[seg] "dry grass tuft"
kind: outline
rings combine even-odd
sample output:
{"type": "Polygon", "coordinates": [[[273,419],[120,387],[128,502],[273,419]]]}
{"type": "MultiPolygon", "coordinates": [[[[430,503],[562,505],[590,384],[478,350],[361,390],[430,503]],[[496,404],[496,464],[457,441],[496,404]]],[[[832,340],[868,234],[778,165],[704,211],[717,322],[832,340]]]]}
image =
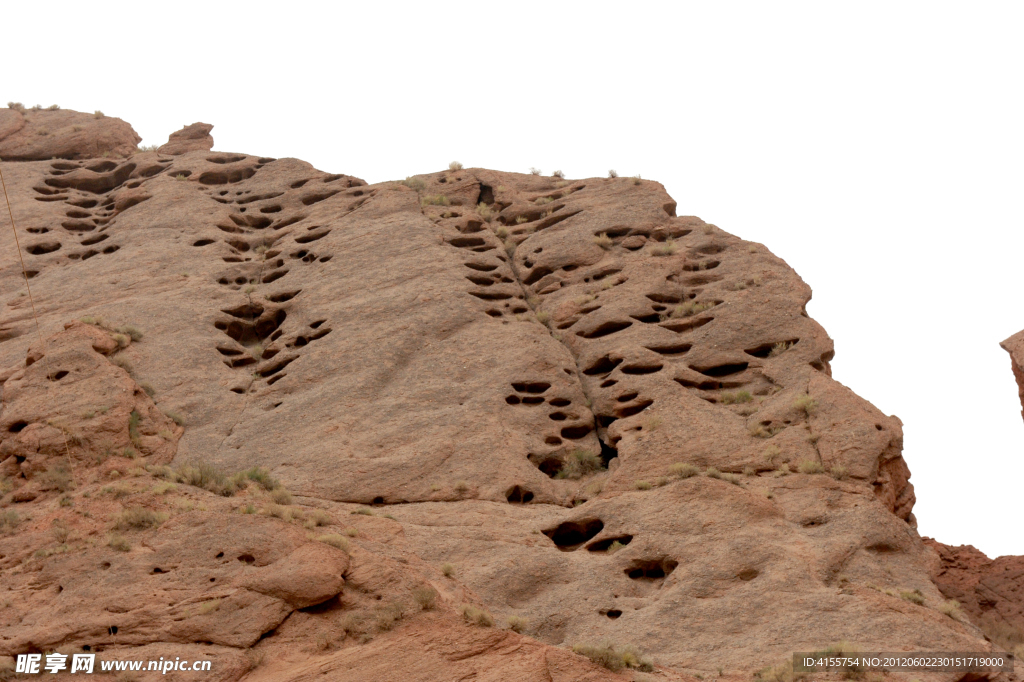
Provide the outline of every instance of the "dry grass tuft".
{"type": "Polygon", "coordinates": [[[485,610],[470,604],[463,604],[460,609],[463,617],[468,623],[482,627],[492,627],[494,624],[493,616],[485,610]]]}
{"type": "Polygon", "coordinates": [[[563,466],[556,475],[555,478],[576,480],[582,477],[598,471],[603,470],[603,463],[599,455],[581,449],[577,449],[563,462],[563,466]]]}
{"type": "Polygon", "coordinates": [[[158,513],[152,510],[140,507],[132,507],[122,512],[115,524],[113,528],[120,531],[137,530],[144,530],[158,526],[166,520],[166,514],[158,513]]]}
{"type": "Polygon", "coordinates": [[[324,543],[346,552],[349,550],[349,541],[344,537],[337,534],[326,534],[318,537],[317,540],[324,543]]]}
{"type": "Polygon", "coordinates": [[[526,628],[528,623],[527,619],[515,615],[511,615],[507,618],[506,622],[510,630],[521,634],[526,628]]]}
{"type": "Polygon", "coordinates": [[[669,238],[666,242],[659,244],[652,249],[652,254],[655,256],[670,256],[676,253],[677,247],[673,239],[669,238]]]}
{"type": "Polygon", "coordinates": [[[817,407],[817,402],[810,396],[805,393],[798,396],[793,403],[793,407],[798,410],[803,411],[808,416],[812,415],[815,411],[817,407]]]}
{"type": "Polygon", "coordinates": [[[680,479],[686,479],[697,475],[701,472],[697,467],[689,463],[674,463],[669,468],[669,473],[680,479]]]}
{"type": "Polygon", "coordinates": [[[797,468],[800,473],[807,474],[817,474],[824,473],[824,467],[819,462],[811,460],[806,460],[799,462],[797,468]]]}
{"type": "Polygon", "coordinates": [[[574,652],[588,658],[593,662],[613,672],[618,672],[624,669],[631,669],[646,672],[653,671],[653,664],[641,654],[639,650],[631,646],[617,646],[611,643],[606,643],[599,646],[584,644],[578,644],[571,647],[574,652]]]}
{"type": "Polygon", "coordinates": [[[436,606],[438,595],[437,591],[428,586],[414,588],[413,595],[415,600],[422,610],[433,610],[436,606]]]}
{"type": "Polygon", "coordinates": [[[451,161],[448,167],[450,171],[457,171],[463,169],[463,164],[457,161],[451,161]]]}
{"type": "Polygon", "coordinates": [[[604,233],[597,235],[593,238],[593,243],[603,249],[608,250],[612,248],[614,244],[614,242],[611,237],[604,233]]]}

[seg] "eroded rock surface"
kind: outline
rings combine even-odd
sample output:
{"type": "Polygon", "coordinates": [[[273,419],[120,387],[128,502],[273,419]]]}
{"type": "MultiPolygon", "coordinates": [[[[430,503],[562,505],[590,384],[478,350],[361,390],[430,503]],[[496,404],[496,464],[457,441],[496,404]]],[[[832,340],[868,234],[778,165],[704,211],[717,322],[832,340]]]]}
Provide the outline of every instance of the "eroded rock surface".
{"type": "Polygon", "coordinates": [[[212,149],[214,141],[210,134],[214,125],[198,122],[187,126],[171,134],[167,143],[159,147],[157,151],[164,154],[178,155],[192,151],[208,151],[212,149]]]}
{"type": "MultiPolygon", "coordinates": [[[[1021,331],[1002,342],[1001,347],[1009,353],[1011,358],[1011,368],[1018,386],[1022,408],[1024,408],[1024,331],[1021,331]]],[[[1022,409],[1022,417],[1024,417],[1024,409],[1022,409]]]]}
{"type": "Polygon", "coordinates": [[[102,157],[124,157],[134,153],[141,139],[128,123],[118,118],[104,116],[100,113],[87,114],[70,110],[30,109],[0,109],[0,160],[88,159],[102,157]]]}
{"type": "MultiPolygon", "coordinates": [[[[629,178],[561,179],[469,168],[370,185],[353,176],[324,174],[301,161],[209,151],[200,129],[189,126],[160,150],[112,160],[27,161],[5,166],[40,325],[53,347],[29,366],[35,329],[28,298],[11,293],[0,316],[0,366],[6,366],[0,443],[10,490],[1,503],[25,515],[1,542],[15,592],[47,594],[30,619],[28,598],[12,600],[0,638],[3,653],[68,644],[107,647],[218,647],[234,653],[223,679],[493,679],[617,679],[565,647],[583,642],[629,644],[646,651],[663,680],[723,670],[739,676],[845,639],[869,651],[985,651],[991,647],[968,618],[958,616],[931,578],[936,557],[916,533],[909,470],[902,457],[902,425],[831,378],[832,340],[805,312],[811,289],[771,251],[690,216],[682,217],[660,183],[629,178]],[[168,489],[166,461],[175,467],[205,463],[230,474],[261,466],[297,496],[291,504],[250,482],[227,498],[180,482],[168,489]],[[48,420],[79,436],[75,487],[57,491],[37,484],[35,457],[58,457],[63,433],[48,420]],[[121,553],[106,537],[135,505],[167,517],[152,527],[126,531],[131,550],[121,553]],[[61,577],[107,562],[110,579],[137,583],[124,593],[61,577]],[[501,629],[512,619],[521,634],[465,623],[462,604],[489,610],[501,629]],[[45,557],[55,519],[76,528],[80,541],[45,557]],[[130,438],[123,420],[135,412],[166,444],[130,438]],[[119,400],[107,421],[84,416],[106,391],[119,400]],[[116,325],[130,322],[144,332],[143,340],[120,346],[116,325]],[[110,613],[118,613],[117,640],[102,636],[110,613]],[[107,437],[115,456],[88,464],[107,437]],[[437,593],[433,609],[418,605],[423,588],[437,593]],[[93,604],[72,628],[69,608],[93,604]],[[49,381],[45,360],[69,374],[49,381]],[[114,354],[130,362],[131,375],[109,361],[114,354]],[[117,454],[132,445],[140,462],[117,454]],[[64,323],[85,316],[104,324],[64,323]]],[[[23,289],[21,267],[8,229],[0,274],[12,293],[23,289]]]]}

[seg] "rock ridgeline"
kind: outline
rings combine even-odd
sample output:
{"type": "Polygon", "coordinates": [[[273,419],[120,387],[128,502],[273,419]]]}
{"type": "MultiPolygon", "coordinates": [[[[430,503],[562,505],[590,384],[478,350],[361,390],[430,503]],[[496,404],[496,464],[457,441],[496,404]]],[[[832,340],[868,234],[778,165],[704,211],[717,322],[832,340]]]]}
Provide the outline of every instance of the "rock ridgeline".
{"type": "Polygon", "coordinates": [[[1019,580],[970,550],[927,543],[917,534],[910,472],[902,457],[902,425],[831,378],[832,340],[805,312],[811,289],[765,246],[743,240],[677,209],[660,183],[630,178],[568,179],[461,168],[371,185],[353,176],[324,173],[301,161],[212,151],[211,125],[189,125],[155,151],[137,151],[138,136],[121,120],[72,112],[0,110],[0,152],[26,267],[24,275],[8,225],[0,270],[8,295],[0,318],[2,509],[0,655],[82,648],[128,658],[214,657],[218,679],[450,680],[615,680],[631,670],[664,680],[782,675],[793,651],[823,649],[844,640],[874,651],[990,651],[984,612],[994,609],[1010,628],[1021,626],[1019,580]]]}

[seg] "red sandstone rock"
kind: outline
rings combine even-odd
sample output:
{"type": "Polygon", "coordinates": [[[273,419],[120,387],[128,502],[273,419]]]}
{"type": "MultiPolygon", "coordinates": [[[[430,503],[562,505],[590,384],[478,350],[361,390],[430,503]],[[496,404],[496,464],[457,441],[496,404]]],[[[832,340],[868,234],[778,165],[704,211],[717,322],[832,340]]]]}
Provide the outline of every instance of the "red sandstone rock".
{"type": "Polygon", "coordinates": [[[125,157],[134,153],[141,139],[127,122],[117,118],[65,110],[30,110],[0,109],[0,160],[86,159],[101,157],[125,157]]]}
{"type": "MultiPolygon", "coordinates": [[[[1024,408],[1024,331],[1021,331],[1002,342],[1001,347],[1009,353],[1011,357],[1011,366],[1014,376],[1019,388],[1020,400],[1024,408]]],[[[1024,416],[1024,410],[1022,410],[1022,416],[1024,416]]]]}
{"type": "Polygon", "coordinates": [[[167,143],[158,148],[158,152],[165,154],[178,155],[193,151],[210,151],[213,146],[213,139],[210,133],[214,125],[198,122],[184,127],[170,135],[167,143]]]}
{"type": "MultiPolygon", "coordinates": [[[[143,648],[213,646],[230,648],[224,679],[513,679],[537,680],[614,679],[566,647],[608,640],[645,649],[665,679],[723,668],[748,680],[751,672],[844,639],[866,650],[987,651],[981,632],[938,611],[945,598],[930,578],[936,557],[915,532],[909,468],[902,458],[902,425],[831,378],[832,340],[805,312],[811,290],[780,258],[695,217],[677,217],[675,203],[657,182],[599,178],[572,181],[466,168],[373,185],[348,175],[327,175],[300,161],[208,152],[207,148],[97,162],[26,162],[4,166],[41,326],[54,345],[36,350],[33,316],[25,298],[12,295],[0,314],[1,450],[11,489],[0,505],[27,490],[38,496],[16,506],[25,517],[0,542],[0,567],[19,591],[45,597],[15,600],[0,629],[2,652],[93,643],[143,648]],[[289,507],[252,484],[231,498],[159,480],[171,455],[174,467],[206,462],[229,474],[264,466],[297,496],[289,507]],[[119,353],[130,359],[135,379],[109,361],[118,341],[103,329],[63,322],[84,315],[137,324],[146,334],[119,353]],[[143,435],[171,433],[137,459],[89,457],[107,442],[122,447],[132,410],[143,416],[143,435]],[[128,534],[128,553],[107,545],[121,514],[136,505],[170,517],[167,522],[128,534]],[[50,486],[64,439],[50,421],[80,436],[73,489],[50,486]],[[486,607],[501,627],[513,616],[524,619],[523,636],[461,623],[461,604],[486,607]],[[121,395],[104,419],[86,416],[90,399],[121,395]],[[425,587],[437,593],[436,612],[422,612],[414,598],[425,587]],[[69,524],[76,538],[55,546],[53,521],[69,524]],[[109,579],[85,581],[83,571],[106,562],[109,579]],[[163,410],[183,416],[184,434],[159,418],[163,410]],[[683,478],[679,465],[694,466],[709,474],[683,478]],[[315,539],[329,532],[347,553],[315,539]],[[915,589],[922,605],[892,595],[915,589]],[[118,613],[118,639],[103,635],[118,613]],[[48,366],[70,374],[50,382],[48,366]]],[[[14,292],[24,283],[12,239],[1,231],[0,278],[14,292]]]]}

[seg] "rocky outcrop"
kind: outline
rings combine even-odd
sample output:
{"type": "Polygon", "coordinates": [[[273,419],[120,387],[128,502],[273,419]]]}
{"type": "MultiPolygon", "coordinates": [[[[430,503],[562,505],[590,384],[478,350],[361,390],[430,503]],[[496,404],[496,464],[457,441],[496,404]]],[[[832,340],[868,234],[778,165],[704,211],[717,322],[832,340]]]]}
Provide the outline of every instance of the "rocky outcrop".
{"type": "Polygon", "coordinates": [[[214,125],[198,122],[184,127],[170,135],[167,143],[158,148],[158,152],[171,155],[178,155],[193,151],[210,151],[213,146],[213,139],[210,134],[214,125]]]}
{"type": "MultiPolygon", "coordinates": [[[[251,484],[198,492],[179,474],[175,490],[166,489],[165,450],[144,452],[126,497],[101,491],[134,467],[124,456],[80,467],[73,490],[35,489],[26,452],[57,448],[56,438],[26,441],[10,424],[56,421],[82,437],[82,462],[106,431],[90,431],[84,398],[54,397],[49,413],[26,406],[58,392],[79,364],[107,373],[102,338],[50,362],[70,374],[52,382],[43,368],[8,375],[0,443],[15,459],[3,505],[38,512],[9,536],[5,559],[28,591],[42,570],[55,581],[75,567],[107,562],[120,580],[152,579],[152,595],[182,595],[123,613],[116,646],[179,647],[208,642],[233,651],[270,652],[288,664],[235,668],[255,679],[453,679],[614,679],[566,647],[604,641],[643,648],[665,678],[725,669],[739,676],[845,639],[867,650],[985,651],[990,646],[930,579],[935,557],[916,532],[909,470],[902,457],[902,425],[831,378],[832,340],[805,312],[811,288],[772,252],[692,216],[677,216],[676,204],[659,183],[623,177],[573,180],[460,168],[372,186],[353,176],[322,173],[302,161],[198,150],[143,152],[118,161],[23,162],[5,167],[41,328],[51,335],[72,317],[133,322],[146,336],[119,351],[132,364],[131,382],[150,387],[157,411],[178,416],[186,429],[171,432],[172,469],[204,464],[226,473],[267,470],[297,497],[292,505],[251,484]],[[107,534],[135,504],[168,518],[134,534],[128,554],[100,543],[48,561],[35,556],[53,519],[90,509],[82,533],[107,534]],[[488,610],[505,633],[466,623],[461,604],[488,610]],[[321,524],[328,528],[344,557],[316,544],[321,524]],[[261,536],[275,550],[265,561],[246,541],[261,536]],[[205,538],[194,553],[180,544],[188,533],[205,538]],[[436,594],[436,607],[415,606],[426,588],[436,594]]],[[[8,653],[62,643],[116,645],[96,631],[107,588],[75,584],[45,607],[50,628],[24,625],[26,599],[0,635],[8,653]],[[64,627],[60,601],[97,604],[81,630],[64,627]]],[[[0,315],[0,365],[22,366],[35,330],[30,305],[15,296],[0,315]]],[[[23,278],[12,239],[3,233],[0,275],[13,291],[23,278]]],[[[142,413],[149,405],[125,402],[118,413],[142,413]]]]}
{"type": "Polygon", "coordinates": [[[99,112],[88,114],[68,110],[8,108],[0,110],[0,160],[26,160],[110,158],[122,158],[133,154],[141,139],[128,123],[120,119],[106,116],[99,112]]]}
{"type": "MultiPolygon", "coordinates": [[[[1022,408],[1024,408],[1024,331],[1021,331],[1002,342],[1001,347],[1009,353],[1011,358],[1011,368],[1018,386],[1020,399],[1022,404],[1022,408]]],[[[1024,417],[1024,409],[1022,409],[1022,417],[1024,417]]]]}
{"type": "Polygon", "coordinates": [[[935,583],[946,597],[956,600],[973,621],[980,624],[994,640],[1005,639],[1000,644],[1008,647],[1021,646],[1020,652],[1024,652],[1024,556],[1003,556],[992,560],[971,545],[948,546],[926,537],[924,542],[938,553],[940,560],[933,575],[935,583]]]}

